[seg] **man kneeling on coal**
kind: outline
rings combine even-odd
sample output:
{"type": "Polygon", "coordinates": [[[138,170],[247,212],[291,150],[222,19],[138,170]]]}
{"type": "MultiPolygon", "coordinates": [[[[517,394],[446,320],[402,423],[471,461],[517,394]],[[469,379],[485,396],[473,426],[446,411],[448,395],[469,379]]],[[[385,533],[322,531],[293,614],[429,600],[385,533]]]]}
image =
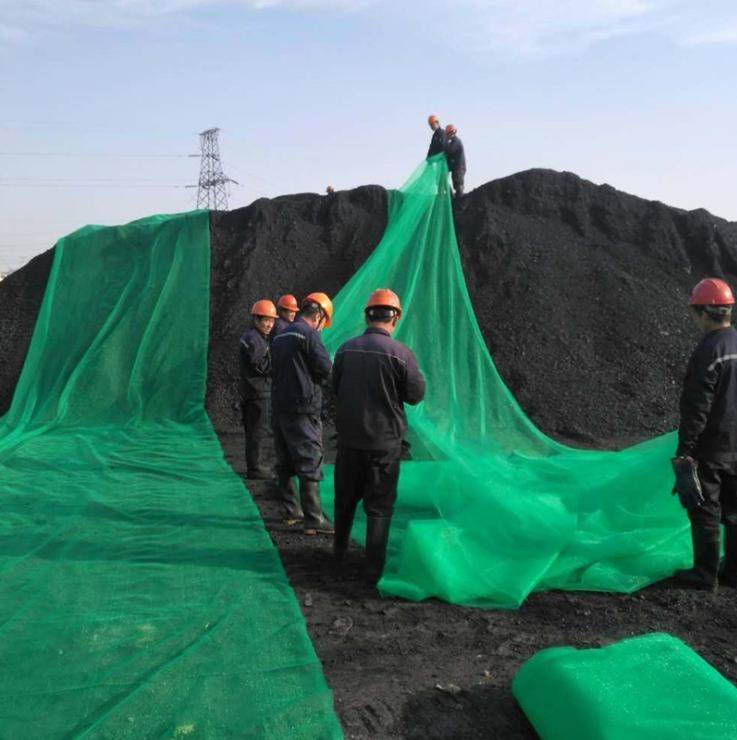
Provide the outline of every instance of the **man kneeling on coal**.
{"type": "Polygon", "coordinates": [[[687,510],[691,525],[694,561],[693,568],[676,572],[676,580],[691,587],[715,591],[720,578],[725,585],[737,587],[737,332],[731,325],[732,310],[735,301],[730,287],[720,279],[708,278],[698,283],[692,291],[690,302],[694,317],[704,335],[690,358],[680,403],[681,416],[676,457],[673,461],[676,477],[676,490],[683,505],[687,510]],[[720,522],[725,524],[725,561],[720,574],[720,522]]]}
{"type": "Polygon", "coordinates": [[[367,516],[366,549],[366,574],[373,583],[379,580],[383,569],[391,519],[396,498],[403,438],[407,430],[404,404],[417,405],[424,397],[425,381],[412,350],[391,338],[403,311],[398,297],[392,290],[380,289],[373,292],[365,307],[367,329],[363,334],[344,343],[336,352],[333,370],[333,386],[336,397],[336,423],[338,443],[334,477],[335,492],[334,551],[335,559],[340,562],[346,554],[357,504],[361,499],[367,516]]]}

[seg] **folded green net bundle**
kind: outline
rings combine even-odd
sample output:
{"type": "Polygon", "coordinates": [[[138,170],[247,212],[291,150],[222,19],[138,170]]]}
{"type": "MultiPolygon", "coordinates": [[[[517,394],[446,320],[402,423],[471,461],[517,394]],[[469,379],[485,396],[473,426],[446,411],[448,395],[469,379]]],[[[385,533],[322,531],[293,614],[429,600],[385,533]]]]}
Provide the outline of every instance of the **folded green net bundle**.
{"type": "Polygon", "coordinates": [[[630,639],[599,649],[578,650],[571,647],[551,648],[537,653],[521,667],[514,679],[512,689],[515,697],[542,740],[730,740],[737,737],[737,688],[683,642],[668,634],[655,633],[630,639]]]}

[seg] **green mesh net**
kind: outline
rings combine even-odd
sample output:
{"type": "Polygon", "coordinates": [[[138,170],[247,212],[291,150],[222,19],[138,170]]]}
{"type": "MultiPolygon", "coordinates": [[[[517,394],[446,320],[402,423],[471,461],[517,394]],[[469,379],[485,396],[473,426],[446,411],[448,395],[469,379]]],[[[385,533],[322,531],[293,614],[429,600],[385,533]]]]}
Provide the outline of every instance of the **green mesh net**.
{"type": "Polygon", "coordinates": [[[296,601],[256,507],[226,463],[203,407],[209,322],[209,225],[207,212],[150,218],[119,228],[87,227],[60,241],[27,359],[10,410],[0,423],[0,738],[223,738],[227,737],[328,738],[342,736],[331,698],[296,601]]]}
{"type": "MultiPolygon", "coordinates": [[[[409,411],[414,461],[403,463],[387,564],[380,585],[382,592],[417,600],[435,596],[454,603],[498,607],[517,607],[531,591],[555,588],[632,592],[688,564],[690,549],[687,518],[671,493],[672,475],[668,461],[676,444],[670,434],[620,452],[579,451],[557,443],[540,432],[524,414],[498,374],[478,326],[465,283],[454,230],[445,159],[440,154],[420,166],[402,189],[391,196],[388,228],[376,250],[335,299],[335,326],[323,333],[328,348],[334,352],[342,342],[364,330],[363,307],[372,289],[388,286],[400,295],[405,311],[395,336],[414,350],[428,382],[425,402],[409,411]]],[[[328,510],[333,493],[329,475],[323,490],[328,510]]],[[[353,529],[359,539],[364,535],[361,520],[353,529]]]]}
{"type": "Polygon", "coordinates": [[[604,648],[579,650],[569,647],[552,648],[537,653],[520,668],[511,685],[514,695],[542,740],[711,740],[733,740],[737,735],[737,689],[715,669],[681,641],[667,634],[654,633],[622,641],[604,648]]]}

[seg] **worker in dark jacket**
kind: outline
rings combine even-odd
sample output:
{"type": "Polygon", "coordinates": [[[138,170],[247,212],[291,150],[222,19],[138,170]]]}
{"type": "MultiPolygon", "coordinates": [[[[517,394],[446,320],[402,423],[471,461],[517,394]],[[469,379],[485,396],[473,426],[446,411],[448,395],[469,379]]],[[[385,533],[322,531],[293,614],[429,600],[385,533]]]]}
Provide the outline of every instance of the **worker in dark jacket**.
{"type": "Polygon", "coordinates": [[[273,384],[272,391],[273,429],[277,460],[277,477],[289,525],[294,524],[303,519],[304,534],[332,533],[332,527],[323,515],[319,492],[319,482],[322,478],[321,464],[323,459],[321,414],[322,404],[321,384],[330,377],[331,361],[320,335],[321,330],[331,325],[333,309],[330,299],[323,293],[312,293],[306,297],[295,321],[272,341],[273,384]],[[292,476],[298,476],[300,487],[298,501],[291,484],[292,476]]]}
{"type": "Polygon", "coordinates": [[[269,479],[273,477],[263,461],[263,445],[270,432],[271,361],[269,347],[269,336],[277,316],[276,308],[270,300],[263,299],[256,302],[251,309],[252,325],[244,333],[240,340],[239,349],[241,410],[245,436],[245,452],[247,468],[247,477],[253,479],[269,479]]]}
{"type": "Polygon", "coordinates": [[[433,132],[427,155],[428,158],[441,153],[445,151],[446,137],[445,131],[441,125],[438,117],[434,115],[430,115],[428,118],[428,124],[433,132]]]}
{"type": "Polygon", "coordinates": [[[366,549],[366,570],[370,581],[377,582],[383,569],[391,519],[396,498],[403,439],[407,430],[404,403],[415,405],[424,398],[425,382],[412,350],[391,338],[403,311],[398,296],[389,289],[378,289],[372,294],[364,308],[368,327],[363,334],[344,343],[337,351],[333,371],[333,386],[336,397],[336,421],[338,445],[335,469],[335,529],[334,552],[336,560],[342,560],[348,547],[350,534],[357,505],[361,499],[367,516],[366,549]]]}
{"type": "Polygon", "coordinates": [[[299,309],[299,306],[296,299],[293,295],[287,294],[280,297],[277,303],[277,311],[278,315],[271,335],[272,339],[279,334],[291,326],[299,309]]]}
{"type": "Polygon", "coordinates": [[[464,191],[464,183],[466,171],[466,162],[464,148],[461,141],[457,136],[457,129],[455,125],[449,124],[446,128],[446,139],[445,150],[448,166],[450,173],[455,197],[459,197],[463,195],[464,191]]]}
{"type": "Polygon", "coordinates": [[[690,358],[681,396],[677,452],[673,462],[676,473],[676,491],[688,513],[691,525],[694,560],[693,568],[676,573],[676,579],[693,587],[715,590],[717,586],[720,560],[720,523],[724,523],[726,556],[721,578],[723,583],[737,588],[737,331],[730,325],[734,298],[730,287],[720,279],[709,278],[701,281],[692,291],[690,302],[694,316],[704,335],[690,358]]]}

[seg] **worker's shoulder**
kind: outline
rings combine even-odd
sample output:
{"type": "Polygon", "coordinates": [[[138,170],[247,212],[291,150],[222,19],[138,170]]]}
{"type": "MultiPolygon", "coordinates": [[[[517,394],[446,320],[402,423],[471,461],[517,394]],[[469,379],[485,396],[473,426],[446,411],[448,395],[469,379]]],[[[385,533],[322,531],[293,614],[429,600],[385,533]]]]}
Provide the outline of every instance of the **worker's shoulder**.
{"type": "Polygon", "coordinates": [[[242,335],[240,341],[245,344],[253,344],[253,343],[263,339],[263,337],[258,330],[252,326],[247,328],[242,335]]]}
{"type": "Polygon", "coordinates": [[[304,341],[309,339],[316,335],[319,337],[319,333],[314,330],[309,325],[302,321],[296,320],[286,326],[272,339],[273,343],[282,342],[287,339],[291,340],[304,341]]]}
{"type": "Polygon", "coordinates": [[[406,363],[409,358],[414,356],[411,350],[405,345],[383,332],[367,332],[348,340],[339,348],[338,353],[353,352],[361,352],[385,355],[399,360],[406,363]]]}

